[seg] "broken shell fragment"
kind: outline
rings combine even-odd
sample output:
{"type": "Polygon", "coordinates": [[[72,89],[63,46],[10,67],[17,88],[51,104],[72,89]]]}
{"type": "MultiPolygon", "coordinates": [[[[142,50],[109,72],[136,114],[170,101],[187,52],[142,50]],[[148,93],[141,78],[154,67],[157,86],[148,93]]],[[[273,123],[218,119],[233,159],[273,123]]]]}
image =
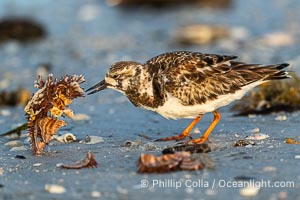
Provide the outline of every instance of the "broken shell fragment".
{"type": "Polygon", "coordinates": [[[269,135],[261,133],[256,133],[258,134],[254,134],[247,137],[246,139],[251,140],[263,140],[269,138],[269,135]]]}
{"type": "Polygon", "coordinates": [[[60,164],[59,167],[66,169],[74,169],[89,168],[93,168],[97,167],[97,163],[93,156],[92,152],[88,152],[85,159],[79,161],[73,164],[69,164],[65,165],[66,164],[60,164]]]}
{"type": "Polygon", "coordinates": [[[45,188],[45,192],[46,191],[49,193],[56,194],[60,194],[65,193],[66,190],[65,189],[63,186],[55,184],[46,184],[44,188],[45,188]]]}
{"type": "Polygon", "coordinates": [[[85,140],[85,144],[96,144],[104,141],[103,138],[104,137],[96,136],[88,136],[88,139],[86,136],[85,140]]]}
{"type": "Polygon", "coordinates": [[[64,135],[54,137],[56,140],[62,143],[68,143],[75,142],[76,140],[76,136],[71,133],[67,133],[63,134],[64,135]]]}

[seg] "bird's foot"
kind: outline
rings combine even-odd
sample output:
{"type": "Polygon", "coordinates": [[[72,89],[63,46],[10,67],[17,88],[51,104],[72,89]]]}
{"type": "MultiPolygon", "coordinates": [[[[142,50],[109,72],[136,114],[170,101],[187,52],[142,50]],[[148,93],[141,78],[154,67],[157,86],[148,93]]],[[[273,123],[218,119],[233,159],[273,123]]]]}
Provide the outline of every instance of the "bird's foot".
{"type": "Polygon", "coordinates": [[[202,144],[206,142],[208,138],[204,137],[199,137],[201,138],[193,139],[192,139],[186,142],[186,144],[202,144]]]}
{"type": "Polygon", "coordinates": [[[191,141],[193,138],[188,134],[189,135],[183,134],[179,134],[179,135],[167,137],[154,140],[155,142],[160,141],[173,141],[171,140],[179,141],[183,140],[187,137],[189,137],[191,141]]]}

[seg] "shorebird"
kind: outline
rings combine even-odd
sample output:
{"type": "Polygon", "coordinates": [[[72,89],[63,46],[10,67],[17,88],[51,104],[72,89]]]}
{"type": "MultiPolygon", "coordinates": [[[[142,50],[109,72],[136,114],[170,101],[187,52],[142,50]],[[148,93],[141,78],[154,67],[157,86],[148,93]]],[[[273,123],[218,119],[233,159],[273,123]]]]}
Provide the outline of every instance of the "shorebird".
{"type": "Polygon", "coordinates": [[[143,64],[132,61],[121,61],[113,64],[103,80],[87,90],[88,94],[92,94],[108,88],[113,89],[126,95],[135,106],[156,112],[164,117],[169,119],[190,118],[194,119],[181,134],[174,136],[158,139],[155,141],[183,140],[187,137],[191,138],[188,142],[200,144],[206,142],[210,134],[220,120],[221,116],[217,109],[241,98],[249,90],[263,83],[273,80],[290,78],[287,71],[283,69],[290,65],[286,63],[270,65],[249,64],[242,62],[234,61],[238,56],[210,54],[203,54],[198,52],[179,51],[175,52],[170,52],[159,55],[147,61],[143,64]],[[190,136],[190,132],[195,125],[199,122],[204,114],[209,112],[213,112],[214,118],[208,128],[200,138],[194,139],[190,136]]]}

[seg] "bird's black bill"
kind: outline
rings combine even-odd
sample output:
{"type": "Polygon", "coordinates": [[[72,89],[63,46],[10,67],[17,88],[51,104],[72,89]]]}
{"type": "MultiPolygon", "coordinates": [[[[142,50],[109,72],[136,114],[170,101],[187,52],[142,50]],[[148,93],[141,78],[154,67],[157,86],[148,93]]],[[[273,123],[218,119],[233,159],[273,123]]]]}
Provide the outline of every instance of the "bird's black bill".
{"type": "Polygon", "coordinates": [[[107,88],[107,84],[104,79],[103,81],[102,79],[102,81],[98,83],[90,88],[86,90],[86,92],[90,91],[92,92],[87,93],[89,94],[87,95],[93,94],[102,90],[103,90],[107,88]],[[94,90],[92,91],[90,90],[94,90]]]}

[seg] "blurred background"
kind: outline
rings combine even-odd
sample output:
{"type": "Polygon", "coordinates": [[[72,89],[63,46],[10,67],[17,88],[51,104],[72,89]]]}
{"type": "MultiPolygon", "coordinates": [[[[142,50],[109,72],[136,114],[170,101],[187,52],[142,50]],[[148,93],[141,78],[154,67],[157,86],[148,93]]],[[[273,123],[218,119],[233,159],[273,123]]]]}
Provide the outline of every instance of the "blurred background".
{"type": "Polygon", "coordinates": [[[56,2],[47,0],[0,0],[0,90],[22,86],[28,88],[32,88],[32,80],[36,80],[37,74],[46,75],[50,72],[59,77],[65,74],[84,74],[90,85],[101,79],[112,63],[121,60],[132,60],[143,62],[163,52],[179,50],[189,50],[207,53],[231,54],[239,56],[241,61],[266,64],[270,63],[289,62],[296,71],[300,59],[300,47],[299,43],[300,27],[300,2],[296,0],[281,1],[277,0],[271,2],[258,0],[245,1],[239,0],[110,0],[68,0],[56,2]]]}

